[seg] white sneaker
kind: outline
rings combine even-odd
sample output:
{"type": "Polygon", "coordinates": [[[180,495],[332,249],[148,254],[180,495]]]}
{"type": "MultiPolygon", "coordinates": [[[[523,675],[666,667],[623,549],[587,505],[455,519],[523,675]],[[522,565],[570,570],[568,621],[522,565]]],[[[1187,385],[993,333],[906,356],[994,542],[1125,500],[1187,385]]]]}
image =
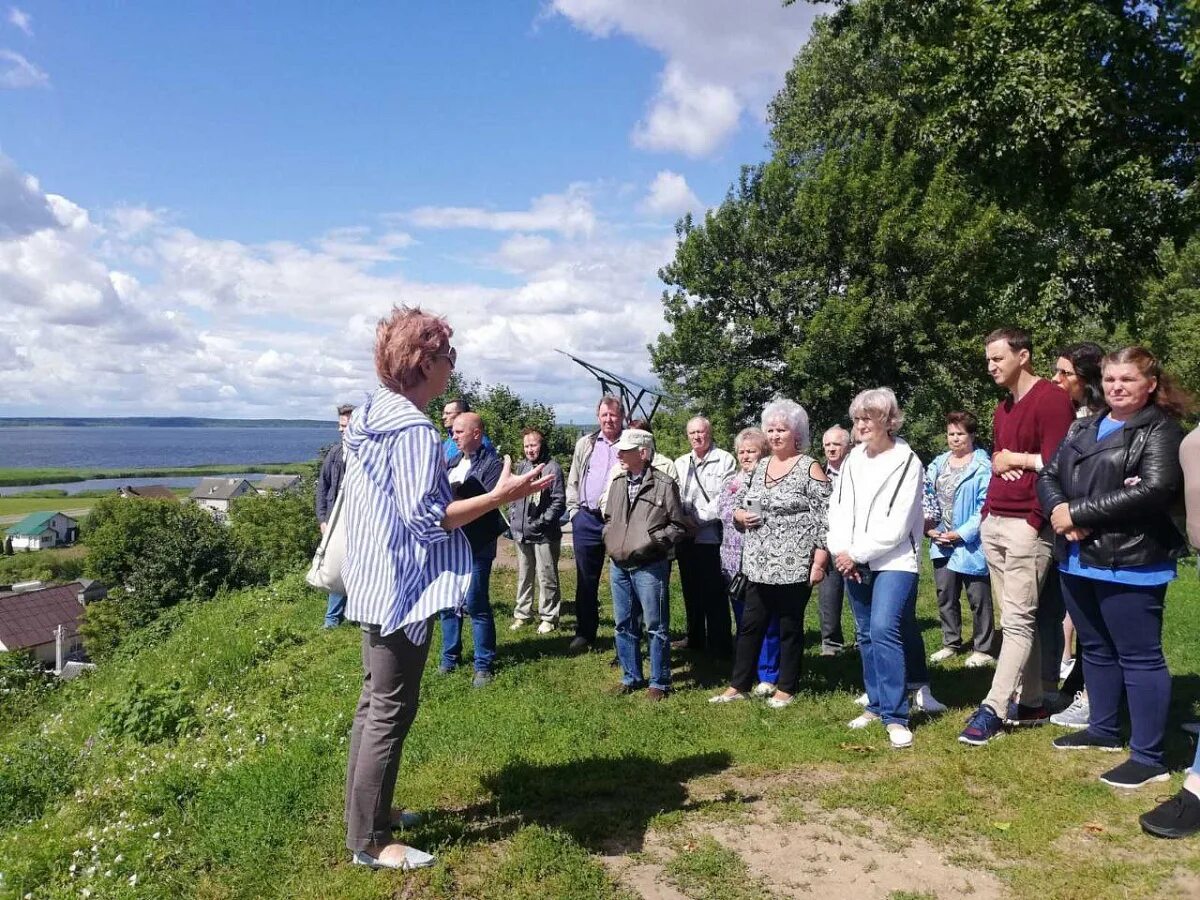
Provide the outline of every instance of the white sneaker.
{"type": "Polygon", "coordinates": [[[967,658],[964,663],[964,667],[969,668],[979,668],[993,666],[995,665],[995,659],[991,656],[985,653],[978,651],[973,651],[967,658]]]}
{"type": "Polygon", "coordinates": [[[1055,725],[1078,729],[1087,728],[1089,724],[1090,706],[1086,691],[1080,691],[1075,694],[1074,701],[1065,709],[1050,716],[1050,722],[1055,725]]]}
{"type": "Polygon", "coordinates": [[[537,629],[537,634],[548,634],[556,630],[556,626],[552,623],[543,621],[539,625],[537,629]]]}
{"type": "Polygon", "coordinates": [[[768,682],[759,682],[753,689],[751,693],[756,697],[769,697],[773,696],[776,690],[776,685],[768,682]]]}
{"type": "Polygon", "coordinates": [[[783,698],[777,698],[773,696],[768,698],[766,702],[767,706],[773,709],[782,709],[792,704],[795,700],[795,695],[791,695],[783,698]]]}
{"type": "Polygon", "coordinates": [[[524,620],[519,619],[515,619],[512,623],[509,628],[510,631],[518,631],[525,627],[526,623],[524,620]]]}
{"type": "Polygon", "coordinates": [[[732,694],[723,693],[709,697],[708,702],[714,704],[721,704],[747,700],[747,695],[739,692],[732,694]]]}
{"type": "Polygon", "coordinates": [[[848,727],[856,730],[865,728],[874,722],[879,720],[880,717],[870,712],[865,712],[849,722],[848,727]]]}
{"type": "Polygon", "coordinates": [[[868,694],[864,692],[859,696],[855,698],[854,703],[860,706],[864,707],[868,706],[870,702],[868,694]]]}
{"type": "Polygon", "coordinates": [[[901,749],[911,747],[913,742],[913,736],[911,731],[904,725],[897,723],[892,723],[887,726],[888,736],[892,749],[901,749]]]}
{"type": "Polygon", "coordinates": [[[929,663],[939,663],[951,659],[956,655],[956,651],[948,647],[944,647],[929,656],[929,663]]]}
{"type": "Polygon", "coordinates": [[[915,708],[929,715],[935,715],[943,713],[947,710],[946,706],[940,702],[932,695],[929,685],[922,685],[914,691],[912,700],[915,708]]]}
{"type": "Polygon", "coordinates": [[[1065,681],[1070,675],[1076,663],[1075,658],[1070,658],[1060,662],[1060,681],[1065,681]]]}

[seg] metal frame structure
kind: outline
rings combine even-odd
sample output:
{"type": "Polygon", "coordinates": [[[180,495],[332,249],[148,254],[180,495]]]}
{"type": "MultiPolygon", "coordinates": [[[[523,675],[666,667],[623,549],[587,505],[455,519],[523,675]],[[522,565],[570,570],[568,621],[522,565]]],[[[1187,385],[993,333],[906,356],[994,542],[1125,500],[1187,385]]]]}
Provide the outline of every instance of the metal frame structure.
{"type": "Polygon", "coordinates": [[[596,378],[600,383],[604,393],[617,395],[621,402],[626,421],[635,418],[642,418],[650,425],[662,399],[669,396],[658,388],[649,387],[631,379],[616,374],[593,363],[589,362],[563,350],[557,351],[581,366],[596,378]],[[643,403],[653,397],[653,402],[649,409],[643,403]]]}

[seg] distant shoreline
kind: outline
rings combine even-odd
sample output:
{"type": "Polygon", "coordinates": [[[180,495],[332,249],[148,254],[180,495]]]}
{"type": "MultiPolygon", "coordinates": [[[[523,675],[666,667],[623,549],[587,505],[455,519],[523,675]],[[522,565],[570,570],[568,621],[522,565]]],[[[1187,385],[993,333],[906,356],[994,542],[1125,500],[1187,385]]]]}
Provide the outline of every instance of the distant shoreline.
{"type": "Polygon", "coordinates": [[[274,428],[297,427],[328,427],[329,420],[291,419],[233,419],[190,417],[0,417],[0,428],[75,427],[128,427],[132,426],[190,428],[274,428]]]}
{"type": "Polygon", "coordinates": [[[289,463],[197,465],[193,466],[107,469],[99,468],[0,468],[0,487],[66,483],[100,479],[205,476],[251,473],[276,474],[303,474],[309,471],[314,462],[294,462],[289,463]]]}

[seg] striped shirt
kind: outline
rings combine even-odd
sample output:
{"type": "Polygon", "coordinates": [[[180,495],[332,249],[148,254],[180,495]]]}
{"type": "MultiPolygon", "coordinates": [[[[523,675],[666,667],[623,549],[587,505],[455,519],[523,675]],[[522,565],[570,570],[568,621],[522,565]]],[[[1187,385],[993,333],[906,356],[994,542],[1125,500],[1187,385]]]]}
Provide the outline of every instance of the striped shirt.
{"type": "Polygon", "coordinates": [[[380,387],[354,412],[344,438],[346,470],[344,483],[347,549],[342,572],[347,591],[347,619],[377,626],[384,637],[401,628],[415,644],[427,639],[430,618],[440,611],[462,607],[471,577],[471,549],[465,536],[458,528],[448,533],[440,524],[453,497],[446,473],[444,456],[438,434],[429,419],[405,397],[380,387]]]}

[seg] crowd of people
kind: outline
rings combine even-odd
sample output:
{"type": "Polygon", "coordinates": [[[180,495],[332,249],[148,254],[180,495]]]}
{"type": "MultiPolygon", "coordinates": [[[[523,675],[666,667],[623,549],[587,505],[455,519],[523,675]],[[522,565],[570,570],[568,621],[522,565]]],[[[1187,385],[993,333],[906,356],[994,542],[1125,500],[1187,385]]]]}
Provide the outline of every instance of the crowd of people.
{"type": "MultiPolygon", "coordinates": [[[[499,535],[508,530],[517,549],[517,593],[512,628],[550,633],[560,626],[559,561],[564,521],[570,522],[576,581],[573,652],[587,652],[597,641],[601,574],[609,569],[620,693],[661,701],[670,696],[673,649],[730,661],[729,687],[709,699],[721,705],[761,698],[773,709],[786,709],[799,691],[806,604],[817,591],[822,656],[858,649],[865,691],[852,730],[883,726],[894,749],[913,746],[913,715],[945,712],[929,688],[929,667],[963,654],[969,668],[994,667],[989,688],[958,737],[963,744],[983,747],[1010,728],[1056,723],[1073,729],[1053,740],[1055,749],[1122,752],[1119,709],[1128,706],[1130,755],[1100,780],[1130,790],[1170,778],[1163,756],[1171,686],[1162,647],[1164,599],[1189,541],[1200,544],[1200,428],[1186,439],[1180,422],[1191,402],[1144,347],[1126,347],[1107,353],[1091,342],[1063,348],[1051,380],[1036,375],[1031,336],[1017,328],[1000,328],[983,339],[987,371],[1005,395],[994,411],[991,452],[976,444],[977,418],[963,409],[946,413],[946,450],[926,465],[899,434],[905,417],[893,391],[882,386],[859,392],[848,409],[850,429],[835,424],[822,435],[823,462],[810,454],[810,422],[804,407],[783,397],[766,404],[759,425],[739,432],[731,453],[714,445],[711,422],[699,415],[686,424],[689,452],[674,461],[659,454],[648,422],[625,421],[620,401],[606,395],[597,406],[597,428],[577,441],[567,473],[550,458],[542,432],[526,429],[516,471],[486,439],[482,419],[458,399],[444,407],[445,445],[422,409],[444,391],[457,359],[446,320],[414,309],[398,309],[377,328],[376,365],[381,385],[344,423],[342,451],[322,469],[317,516],[330,507],[320,490],[339,483],[346,494],[346,595],[329,607],[363,629],[364,680],[351,738],[346,794],[347,846],[362,865],[407,868],[429,864],[433,857],[391,838],[411,818],[391,805],[403,740],[413,720],[434,617],[443,626],[440,671],[449,675],[461,662],[461,620],[471,618],[476,687],[491,682],[497,638],[488,583],[499,535]],[[917,587],[925,538],[934,576],[943,645],[927,659],[916,619],[917,587]],[[676,566],[684,600],[687,634],[671,642],[668,582],[676,566]],[[848,597],[856,634],[850,641],[842,631],[842,607],[848,597]],[[965,592],[973,628],[964,639],[961,603],[965,592]]],[[[1180,792],[1140,817],[1146,833],[1170,838],[1200,832],[1200,752],[1180,792]]]]}

